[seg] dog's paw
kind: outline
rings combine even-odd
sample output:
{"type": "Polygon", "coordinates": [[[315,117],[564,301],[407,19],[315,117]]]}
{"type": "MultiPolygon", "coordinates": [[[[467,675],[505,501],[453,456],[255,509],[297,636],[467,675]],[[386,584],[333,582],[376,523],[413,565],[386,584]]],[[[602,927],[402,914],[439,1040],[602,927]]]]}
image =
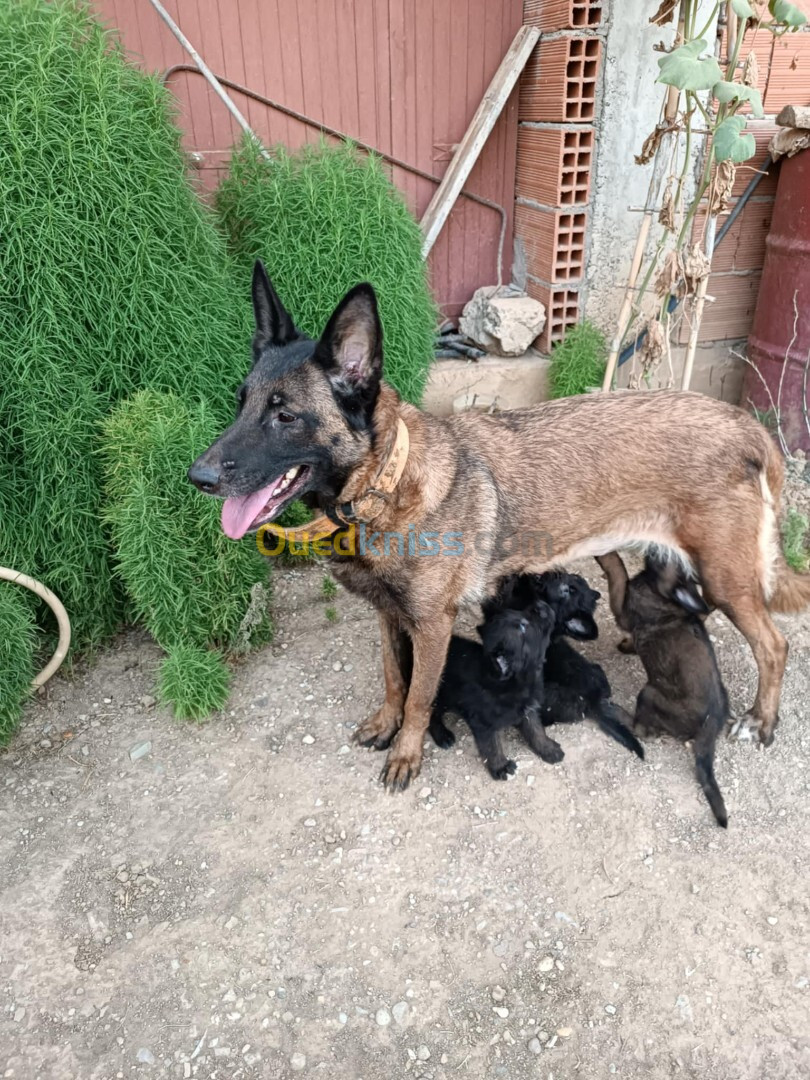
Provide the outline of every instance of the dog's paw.
{"type": "Polygon", "coordinates": [[[395,745],[390,751],[380,775],[380,780],[389,793],[403,792],[419,774],[421,767],[421,752],[417,754],[408,753],[402,748],[395,745]]]}
{"type": "Polygon", "coordinates": [[[400,719],[398,715],[384,705],[377,712],[362,723],[355,732],[353,738],[359,745],[373,748],[380,751],[388,749],[396,734],[399,727],[400,719]]]}
{"type": "Polygon", "coordinates": [[[430,733],[434,741],[438,747],[444,750],[450,749],[456,743],[456,736],[444,723],[438,724],[432,723],[430,727],[430,733]]]}
{"type": "Polygon", "coordinates": [[[543,761],[550,764],[556,764],[563,760],[565,755],[563,749],[556,741],[549,739],[546,746],[538,749],[537,752],[543,761]]]}
{"type": "Polygon", "coordinates": [[[507,780],[509,776],[514,775],[517,769],[517,765],[515,761],[511,759],[507,759],[504,763],[497,766],[493,766],[487,763],[488,770],[493,779],[501,781],[507,780]]]}

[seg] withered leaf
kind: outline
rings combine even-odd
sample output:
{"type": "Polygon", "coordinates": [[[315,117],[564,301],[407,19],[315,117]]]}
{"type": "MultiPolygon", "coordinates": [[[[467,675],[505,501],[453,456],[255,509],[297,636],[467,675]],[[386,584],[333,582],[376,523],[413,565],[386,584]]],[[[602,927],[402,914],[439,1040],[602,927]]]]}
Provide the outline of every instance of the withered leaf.
{"type": "Polygon", "coordinates": [[[672,21],[674,12],[678,6],[678,0],[661,0],[656,14],[649,19],[650,24],[663,25],[672,21]]]}

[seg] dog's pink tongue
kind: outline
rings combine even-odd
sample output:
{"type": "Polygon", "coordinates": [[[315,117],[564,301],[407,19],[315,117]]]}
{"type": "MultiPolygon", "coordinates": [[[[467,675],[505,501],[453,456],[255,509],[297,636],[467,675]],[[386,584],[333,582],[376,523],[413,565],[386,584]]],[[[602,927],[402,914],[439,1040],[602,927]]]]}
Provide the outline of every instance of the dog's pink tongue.
{"type": "Polygon", "coordinates": [[[221,523],[223,531],[230,539],[237,540],[243,537],[268,501],[275,485],[272,484],[250,495],[227,498],[223,504],[221,516],[221,523]]]}

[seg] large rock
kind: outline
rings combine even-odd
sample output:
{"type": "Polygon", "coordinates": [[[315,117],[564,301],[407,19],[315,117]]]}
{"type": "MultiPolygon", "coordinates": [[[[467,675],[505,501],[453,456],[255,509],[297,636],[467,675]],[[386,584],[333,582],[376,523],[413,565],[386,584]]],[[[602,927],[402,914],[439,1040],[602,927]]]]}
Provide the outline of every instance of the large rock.
{"type": "Polygon", "coordinates": [[[489,352],[504,356],[515,356],[522,355],[542,331],[547,320],[544,305],[509,286],[486,286],[478,289],[465,307],[459,325],[460,331],[489,352]]]}

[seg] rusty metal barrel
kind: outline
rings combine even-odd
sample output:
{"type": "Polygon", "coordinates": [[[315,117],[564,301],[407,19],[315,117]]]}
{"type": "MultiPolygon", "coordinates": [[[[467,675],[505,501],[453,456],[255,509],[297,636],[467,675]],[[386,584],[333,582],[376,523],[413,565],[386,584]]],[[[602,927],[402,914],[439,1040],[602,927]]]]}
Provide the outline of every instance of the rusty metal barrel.
{"type": "Polygon", "coordinates": [[[766,243],[766,255],[752,331],[748,340],[748,357],[758,370],[747,370],[744,383],[743,406],[752,403],[761,413],[770,413],[775,405],[781,416],[781,425],[789,450],[810,450],[810,149],[782,161],[771,228],[766,243]]]}

